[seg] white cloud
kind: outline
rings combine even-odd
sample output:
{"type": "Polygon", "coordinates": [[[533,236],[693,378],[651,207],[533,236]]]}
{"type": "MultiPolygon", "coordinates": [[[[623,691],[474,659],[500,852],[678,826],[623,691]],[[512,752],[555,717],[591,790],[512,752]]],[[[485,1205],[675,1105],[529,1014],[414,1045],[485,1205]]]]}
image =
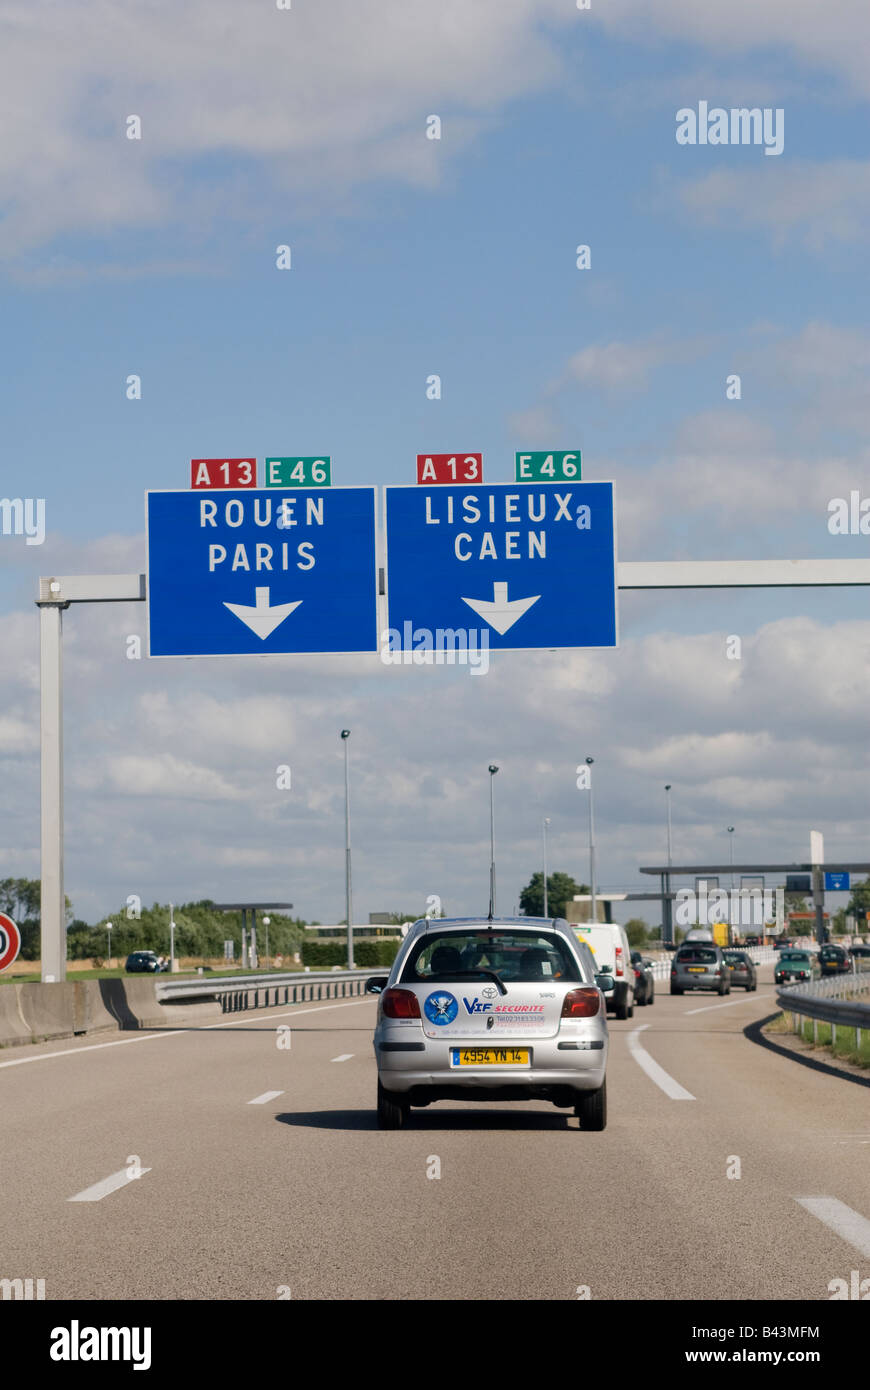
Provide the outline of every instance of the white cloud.
{"type": "Polygon", "coordinates": [[[592,9],[595,20],[614,33],[655,42],[660,34],[684,43],[702,44],[721,54],[744,53],[756,48],[788,51],[809,66],[847,78],[855,92],[870,93],[870,12],[864,0],[826,0],[822,7],[817,0],[730,0],[726,3],[699,4],[697,0],[657,0],[653,6],[646,0],[608,0],[607,4],[592,9]]]}
{"type": "Polygon", "coordinates": [[[698,179],[684,182],[666,181],[658,203],[678,201],[692,220],[703,225],[727,225],[730,230],[737,228],[762,229],[769,233],[773,244],[780,247],[792,235],[800,234],[805,244],[817,253],[830,253],[838,244],[862,242],[870,209],[870,161],[839,159],[825,162],[765,160],[763,167],[743,169],[717,169],[698,179]]]}
{"type": "Polygon", "coordinates": [[[573,354],[568,361],[563,378],[554,387],[571,382],[590,387],[600,387],[612,392],[623,392],[645,388],[651,371],[657,368],[691,360],[703,350],[703,345],[695,341],[676,342],[659,336],[632,341],[616,341],[601,345],[590,345],[573,354]]]}
{"type": "Polygon", "coordinates": [[[220,217],[252,222],[258,203],[297,212],[300,196],[315,190],[343,199],[350,188],[383,178],[434,188],[445,164],[506,102],[556,81],[562,68],[545,24],[576,22],[556,0],[474,0],[439,0],[438,5],[408,4],[406,0],[333,0],[280,10],[273,4],[239,6],[234,0],[153,0],[148,6],[119,6],[112,0],[91,0],[88,6],[7,4],[0,43],[0,122],[6,134],[0,153],[0,200],[6,205],[0,252],[13,256],[28,246],[84,233],[105,236],[175,223],[201,244],[204,226],[220,217]],[[425,119],[434,112],[445,122],[441,142],[425,139],[425,119]],[[126,139],[127,116],[141,117],[142,139],[126,139]],[[292,201],[276,199],[281,190],[294,194],[292,201]]]}

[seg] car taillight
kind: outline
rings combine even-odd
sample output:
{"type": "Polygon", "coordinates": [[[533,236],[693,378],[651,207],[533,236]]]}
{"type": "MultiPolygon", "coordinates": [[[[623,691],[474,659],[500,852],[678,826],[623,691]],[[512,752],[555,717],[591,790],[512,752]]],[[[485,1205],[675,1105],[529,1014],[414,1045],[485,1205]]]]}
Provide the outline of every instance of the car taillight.
{"type": "Polygon", "coordinates": [[[598,988],[588,987],[581,987],[571,990],[565,994],[561,1014],[562,1018],[582,1018],[593,1017],[599,1013],[601,997],[598,988]]]}
{"type": "Polygon", "coordinates": [[[618,976],[622,976],[624,972],[623,967],[622,958],[623,951],[620,946],[616,946],[615,951],[615,974],[618,976]]]}
{"type": "Polygon", "coordinates": [[[635,976],[638,981],[641,977],[641,971],[635,967],[634,972],[635,976]]]}
{"type": "Polygon", "coordinates": [[[417,995],[410,991],[394,987],[386,990],[381,997],[383,1013],[387,1018],[421,1018],[417,995]]]}

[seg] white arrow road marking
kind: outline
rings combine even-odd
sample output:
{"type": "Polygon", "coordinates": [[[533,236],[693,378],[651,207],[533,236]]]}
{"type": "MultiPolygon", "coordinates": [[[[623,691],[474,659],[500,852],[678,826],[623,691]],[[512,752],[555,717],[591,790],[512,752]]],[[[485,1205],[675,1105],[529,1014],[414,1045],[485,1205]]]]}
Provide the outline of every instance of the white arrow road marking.
{"type": "Polygon", "coordinates": [[[794,1199],[806,1210],[827,1226],[866,1258],[870,1258],[870,1221],[839,1200],[828,1196],[798,1198],[794,1199]]]}
{"type": "Polygon", "coordinates": [[[263,641],[301,604],[301,600],[287,604],[270,606],[269,601],[269,587],[255,587],[255,606],[228,603],[223,604],[263,641]]]}
{"type": "MultiPolygon", "coordinates": [[[[131,1177],[126,1168],[104,1179],[67,1200],[71,1202],[87,1202],[98,1201],[127,1184],[138,1179],[131,1177]]],[[[139,1172],[140,1176],[150,1171],[150,1168],[141,1168],[139,1172]]]]}
{"type": "Polygon", "coordinates": [[[628,1044],[631,1054],[645,1072],[672,1100],[694,1100],[695,1097],[670,1076],[642,1047],[638,1034],[651,1026],[645,1023],[628,1034],[628,1044]]]}
{"type": "Polygon", "coordinates": [[[508,600],[508,582],[494,582],[494,601],[462,597],[462,601],[469,605],[484,621],[501,635],[507,632],[514,624],[539,599],[540,595],[522,599],[508,600]]]}
{"type": "Polygon", "coordinates": [[[248,1104],[253,1105],[258,1105],[265,1104],[283,1094],[283,1090],[270,1090],[249,1101],[248,1104]]]}

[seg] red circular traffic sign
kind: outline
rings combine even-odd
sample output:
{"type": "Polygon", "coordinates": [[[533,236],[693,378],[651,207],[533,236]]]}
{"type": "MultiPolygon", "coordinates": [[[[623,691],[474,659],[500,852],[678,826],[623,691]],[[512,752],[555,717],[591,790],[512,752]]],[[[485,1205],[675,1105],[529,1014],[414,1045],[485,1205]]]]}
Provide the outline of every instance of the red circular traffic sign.
{"type": "Polygon", "coordinates": [[[12,919],[5,914],[0,913],[0,971],[4,970],[14,962],[19,953],[21,945],[21,936],[18,928],[12,919]]]}

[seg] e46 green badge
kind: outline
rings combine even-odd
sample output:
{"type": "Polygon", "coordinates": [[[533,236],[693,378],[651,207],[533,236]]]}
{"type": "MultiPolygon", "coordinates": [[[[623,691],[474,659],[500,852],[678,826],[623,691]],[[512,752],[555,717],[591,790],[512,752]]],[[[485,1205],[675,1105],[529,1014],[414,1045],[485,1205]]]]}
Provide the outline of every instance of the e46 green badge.
{"type": "Polygon", "coordinates": [[[331,460],[329,456],[311,457],[265,457],[265,483],[267,487],[331,487],[331,460]]]}
{"type": "Polygon", "coordinates": [[[515,454],[516,472],[515,481],[522,482],[581,480],[581,457],[580,450],[547,452],[542,451],[519,453],[515,454]]]}

